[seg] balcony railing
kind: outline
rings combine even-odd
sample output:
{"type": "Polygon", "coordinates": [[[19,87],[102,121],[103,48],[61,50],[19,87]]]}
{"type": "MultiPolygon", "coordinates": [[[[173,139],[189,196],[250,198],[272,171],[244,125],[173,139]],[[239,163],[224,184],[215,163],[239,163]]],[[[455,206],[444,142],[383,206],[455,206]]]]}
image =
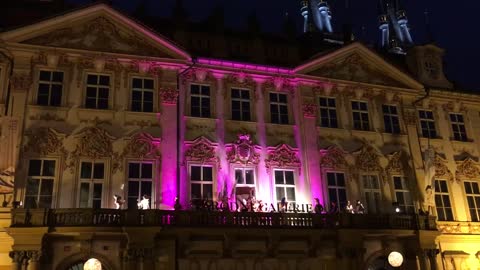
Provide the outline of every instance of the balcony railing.
{"type": "Polygon", "coordinates": [[[12,209],[12,227],[59,227],[82,226],[104,226],[108,227],[125,226],[139,226],[214,227],[289,228],[334,229],[393,229],[416,230],[437,230],[435,221],[435,217],[428,216],[393,214],[338,214],[286,213],[231,212],[201,211],[140,210],[89,209],[12,209]]]}

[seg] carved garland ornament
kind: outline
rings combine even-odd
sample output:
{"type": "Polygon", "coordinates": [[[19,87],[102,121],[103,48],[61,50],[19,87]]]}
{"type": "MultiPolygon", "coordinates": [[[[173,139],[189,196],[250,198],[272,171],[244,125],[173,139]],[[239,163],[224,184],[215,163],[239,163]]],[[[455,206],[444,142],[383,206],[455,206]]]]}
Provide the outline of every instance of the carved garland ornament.
{"type": "Polygon", "coordinates": [[[349,166],[348,165],[345,159],[345,155],[343,151],[337,147],[333,146],[323,150],[320,150],[321,158],[320,163],[322,168],[337,169],[345,169],[349,166]]]}
{"type": "Polygon", "coordinates": [[[459,181],[462,177],[470,179],[476,179],[480,178],[480,170],[477,166],[475,162],[470,158],[467,158],[459,164],[455,173],[456,180],[459,181]]]}
{"type": "Polygon", "coordinates": [[[28,141],[24,149],[25,152],[29,152],[36,153],[43,156],[60,152],[61,151],[65,151],[63,148],[63,140],[59,138],[58,134],[51,128],[42,127],[28,133],[27,135],[28,141]]]}
{"type": "Polygon", "coordinates": [[[255,147],[252,142],[249,134],[238,134],[238,140],[233,143],[231,147],[227,152],[227,159],[230,163],[234,163],[239,162],[245,164],[258,164],[260,155],[256,152],[255,147]]]}
{"type": "Polygon", "coordinates": [[[364,146],[359,153],[356,158],[356,166],[361,170],[368,172],[382,172],[383,170],[379,163],[379,156],[373,148],[374,147],[368,146],[364,146]]]}
{"type": "Polygon", "coordinates": [[[113,150],[112,144],[112,140],[116,138],[107,133],[107,131],[101,128],[97,127],[89,127],[82,131],[79,137],[79,142],[74,152],[72,153],[74,157],[82,156],[91,158],[96,159],[102,157],[110,157],[114,155],[113,150]]]}
{"type": "Polygon", "coordinates": [[[301,163],[298,157],[296,152],[289,146],[284,143],[273,150],[269,152],[268,157],[265,161],[267,170],[269,170],[273,167],[285,168],[286,167],[300,167],[301,163]]]}
{"type": "Polygon", "coordinates": [[[436,154],[434,162],[435,170],[435,177],[445,178],[449,180],[450,182],[454,182],[455,179],[453,174],[452,173],[445,164],[447,162],[444,159],[437,155],[436,154]]]}
{"type": "Polygon", "coordinates": [[[203,137],[195,140],[191,145],[185,152],[185,157],[187,161],[193,161],[203,163],[207,163],[212,162],[217,163],[218,159],[215,152],[215,148],[211,142],[207,139],[203,137]]]}
{"type": "Polygon", "coordinates": [[[401,160],[402,156],[402,152],[400,151],[396,152],[395,152],[389,156],[389,162],[385,170],[388,175],[398,174],[402,172],[403,170],[403,166],[401,160]]]}

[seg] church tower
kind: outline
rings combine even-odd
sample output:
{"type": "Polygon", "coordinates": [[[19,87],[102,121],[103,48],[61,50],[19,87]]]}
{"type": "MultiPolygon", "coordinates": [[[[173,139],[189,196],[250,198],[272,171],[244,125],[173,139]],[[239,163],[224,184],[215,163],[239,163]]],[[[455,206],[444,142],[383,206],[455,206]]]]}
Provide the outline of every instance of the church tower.
{"type": "Polygon", "coordinates": [[[400,2],[402,0],[379,0],[378,5],[379,17],[380,47],[386,50],[396,53],[404,53],[405,49],[413,45],[413,41],[408,26],[408,20],[404,9],[400,2]]]}
{"type": "Polygon", "coordinates": [[[315,29],[322,33],[332,33],[333,31],[331,22],[332,16],[327,0],[301,0],[301,14],[304,19],[303,32],[306,33],[315,29]],[[314,26],[312,26],[312,21],[314,26]]]}

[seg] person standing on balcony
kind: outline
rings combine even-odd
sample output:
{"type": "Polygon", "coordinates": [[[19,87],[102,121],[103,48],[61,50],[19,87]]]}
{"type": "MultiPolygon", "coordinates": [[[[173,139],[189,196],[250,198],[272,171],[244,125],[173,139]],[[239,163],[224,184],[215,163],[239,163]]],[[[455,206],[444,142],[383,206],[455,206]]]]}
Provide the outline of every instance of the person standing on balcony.
{"type": "Polygon", "coordinates": [[[182,206],[179,201],[178,197],[175,197],[174,208],[174,210],[178,211],[182,209],[182,206]]]}
{"type": "Polygon", "coordinates": [[[347,201],[346,210],[346,212],[350,214],[354,214],[355,213],[354,210],[353,206],[350,201],[347,201]]]}
{"type": "Polygon", "coordinates": [[[315,198],[315,204],[314,211],[316,214],[320,214],[322,213],[324,209],[321,203],[320,203],[318,198],[315,198]]]}
{"type": "Polygon", "coordinates": [[[142,209],[145,210],[150,208],[149,199],[150,198],[146,195],[143,195],[141,200],[137,203],[138,209],[142,209]]]}
{"type": "Polygon", "coordinates": [[[331,202],[330,208],[328,213],[331,214],[337,214],[339,213],[339,209],[336,203],[335,202],[331,202]]]}
{"type": "Polygon", "coordinates": [[[125,200],[119,195],[115,194],[114,197],[114,203],[116,207],[116,209],[122,209],[122,207],[125,202],[125,200]]]}
{"type": "Polygon", "coordinates": [[[279,212],[285,213],[287,210],[288,202],[287,202],[285,197],[284,196],[281,200],[279,210],[279,212]]]}
{"type": "Polygon", "coordinates": [[[360,201],[361,200],[357,200],[356,205],[356,213],[359,214],[363,214],[365,213],[365,209],[363,205],[360,201]]]}

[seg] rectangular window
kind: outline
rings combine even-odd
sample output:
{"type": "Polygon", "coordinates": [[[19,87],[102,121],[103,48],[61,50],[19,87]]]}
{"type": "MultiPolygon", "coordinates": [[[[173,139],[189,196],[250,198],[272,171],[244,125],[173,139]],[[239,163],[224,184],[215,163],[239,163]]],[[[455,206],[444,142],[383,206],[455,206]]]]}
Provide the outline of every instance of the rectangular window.
{"type": "Polygon", "coordinates": [[[142,78],[133,78],[132,81],[131,111],[142,112],[153,112],[154,96],[154,82],[152,79],[142,78]]]}
{"type": "Polygon", "coordinates": [[[355,130],[362,130],[366,131],[370,130],[369,119],[368,110],[368,106],[367,102],[357,101],[352,101],[351,103],[352,107],[353,125],[355,130]]]}
{"type": "Polygon", "coordinates": [[[415,209],[414,208],[412,197],[406,182],[406,178],[397,176],[394,176],[393,178],[395,197],[397,203],[401,211],[401,213],[404,213],[413,214],[415,209]]]}
{"type": "Polygon", "coordinates": [[[419,116],[420,124],[422,132],[422,136],[426,138],[437,138],[437,132],[436,132],[434,116],[432,111],[420,110],[419,111],[419,116]]]}
{"type": "Polygon", "coordinates": [[[462,114],[450,113],[450,120],[454,137],[454,140],[459,141],[467,141],[467,136],[465,127],[464,118],[462,114]]]}
{"type": "Polygon", "coordinates": [[[110,76],[105,75],[87,74],[87,83],[86,94],[85,107],[95,109],[108,109],[109,94],[110,86],[110,76]]]}
{"type": "Polygon", "coordinates": [[[213,168],[209,166],[191,166],[190,170],[191,199],[204,199],[213,200],[213,168]]]}
{"type": "Polygon", "coordinates": [[[37,99],[37,105],[48,106],[60,106],[61,102],[63,87],[63,81],[64,73],[59,71],[47,71],[41,70],[39,76],[38,88],[37,99]]]}
{"type": "Polygon", "coordinates": [[[247,199],[250,197],[255,197],[255,180],[254,169],[252,168],[235,168],[235,180],[236,182],[235,191],[237,199],[247,199]]]}
{"type": "Polygon", "coordinates": [[[362,176],[363,188],[364,192],[366,201],[366,209],[367,213],[372,214],[379,214],[381,211],[381,193],[379,180],[377,176],[373,175],[364,175],[362,176]]]}
{"type": "Polygon", "coordinates": [[[398,117],[397,107],[392,105],[384,105],[382,106],[383,114],[384,118],[385,132],[393,134],[399,134],[400,132],[399,115],[398,117]]]}
{"type": "Polygon", "coordinates": [[[478,182],[464,182],[464,185],[468,204],[471,220],[473,222],[479,222],[480,220],[480,191],[478,182]]]}
{"type": "Polygon", "coordinates": [[[270,103],[271,123],[280,124],[287,124],[289,123],[288,114],[288,103],[287,94],[279,93],[270,93],[269,95],[270,103]]]}
{"type": "Polygon", "coordinates": [[[148,198],[150,203],[150,209],[152,204],[153,178],[153,163],[133,162],[128,162],[128,192],[127,201],[129,209],[136,209],[138,208],[137,204],[142,198],[145,194],[148,198]]]}
{"type": "Polygon", "coordinates": [[[282,198],[285,198],[287,202],[291,203],[295,203],[296,199],[295,188],[294,171],[280,170],[275,170],[274,177],[275,177],[275,181],[276,197],[277,202],[281,202],[282,198]]]}
{"type": "Polygon", "coordinates": [[[93,208],[97,209],[102,207],[103,184],[105,180],[105,166],[103,162],[94,162],[82,161],[80,168],[80,183],[79,208],[93,208]]]}
{"type": "Polygon", "coordinates": [[[192,84],[190,88],[191,92],[191,116],[207,118],[211,117],[210,100],[210,86],[202,85],[192,84]]]}
{"type": "Polygon", "coordinates": [[[339,209],[345,209],[347,200],[346,191],[345,178],[343,173],[327,172],[328,194],[330,203],[334,202],[339,209]]]}
{"type": "Polygon", "coordinates": [[[55,172],[55,168],[56,162],[53,160],[39,160],[35,159],[29,161],[28,175],[26,188],[25,203],[25,208],[50,208],[52,203],[52,199],[54,186],[55,172]]]}
{"type": "Polygon", "coordinates": [[[438,220],[443,221],[453,221],[453,216],[452,207],[450,202],[450,198],[448,190],[447,181],[445,180],[435,180],[435,201],[436,209],[438,220]]]}
{"type": "Polygon", "coordinates": [[[231,91],[231,97],[232,115],[232,119],[235,120],[246,121],[250,121],[251,119],[250,106],[250,92],[249,90],[241,89],[236,89],[232,88],[231,91]]]}
{"type": "Polygon", "coordinates": [[[333,128],[337,128],[338,126],[336,107],[336,102],[335,98],[331,98],[321,97],[319,98],[320,120],[320,126],[323,127],[333,128]]]}

